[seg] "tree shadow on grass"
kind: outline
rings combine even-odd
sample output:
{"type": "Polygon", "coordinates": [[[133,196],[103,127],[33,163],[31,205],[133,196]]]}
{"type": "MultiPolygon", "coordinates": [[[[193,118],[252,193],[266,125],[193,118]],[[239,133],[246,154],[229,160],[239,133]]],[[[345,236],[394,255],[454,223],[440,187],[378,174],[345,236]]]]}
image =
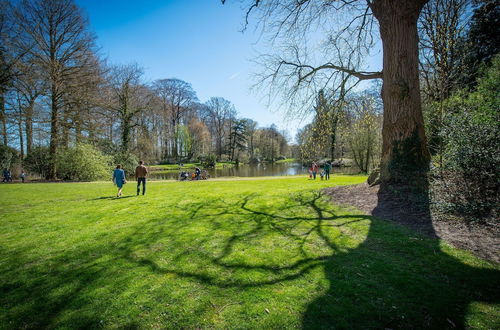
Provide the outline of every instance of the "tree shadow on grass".
{"type": "MultiPolygon", "coordinates": [[[[468,320],[468,312],[472,302],[482,302],[496,304],[500,303],[500,273],[497,266],[482,268],[465,264],[443,250],[432,225],[427,187],[417,193],[409,188],[384,185],[378,191],[378,204],[374,210],[369,232],[364,242],[355,249],[343,255],[335,255],[324,262],[325,274],[330,282],[330,288],[327,293],[310,303],[303,319],[303,327],[307,329],[360,328],[418,329],[427,328],[437,329],[481,327],[489,327],[476,320],[468,320]],[[394,225],[378,219],[393,220],[412,229],[395,230],[394,225]]],[[[498,322],[498,312],[494,315],[488,315],[483,311],[479,311],[483,318],[490,318],[489,326],[498,322]]]]}
{"type": "MultiPolygon", "coordinates": [[[[1,319],[10,328],[42,328],[60,326],[91,328],[103,326],[102,319],[119,318],[113,326],[137,328],[137,318],[105,314],[111,298],[117,297],[135,283],[139,274],[173,275],[178,278],[196,282],[206,287],[242,289],[270,288],[276,284],[293,286],[313,272],[322,271],[329,284],[327,289],[318,291],[318,296],[306,305],[302,321],[302,328],[463,328],[466,324],[467,308],[475,301],[499,303],[499,271],[466,265],[441,250],[437,240],[429,239],[370,216],[338,212],[321,193],[302,193],[276,201],[270,201],[258,194],[248,194],[239,199],[212,198],[176,206],[163,217],[151,219],[132,225],[126,235],[96,237],[95,244],[60,254],[38,264],[21,251],[11,254],[5,264],[9,266],[0,282],[0,304],[8,313],[1,319]],[[112,294],[101,294],[105,287],[112,294]],[[17,273],[17,277],[5,277],[17,273]],[[278,260],[272,258],[281,255],[278,260]]],[[[174,323],[180,327],[197,327],[193,320],[183,322],[174,323]]],[[[192,313],[206,313],[201,307],[192,313]]],[[[175,314],[171,319],[180,318],[182,314],[175,314]]],[[[383,209],[384,198],[378,200],[383,209]]]]}

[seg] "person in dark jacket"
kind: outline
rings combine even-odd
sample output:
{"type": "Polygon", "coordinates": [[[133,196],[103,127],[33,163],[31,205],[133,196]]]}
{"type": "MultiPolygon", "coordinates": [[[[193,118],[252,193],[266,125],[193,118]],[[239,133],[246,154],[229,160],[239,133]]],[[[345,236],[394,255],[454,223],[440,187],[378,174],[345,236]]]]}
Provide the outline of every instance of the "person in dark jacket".
{"type": "Polygon", "coordinates": [[[117,187],[118,188],[117,197],[120,197],[122,194],[122,189],[124,184],[126,183],[125,174],[124,170],[122,169],[120,164],[118,164],[113,172],[113,181],[117,187]]]}
{"type": "Polygon", "coordinates": [[[146,177],[148,173],[148,172],[147,168],[143,165],[143,161],[141,160],[135,170],[135,175],[137,182],[137,195],[139,195],[141,182],[142,184],[142,195],[145,195],[146,187],[146,177]]]}
{"type": "Polygon", "coordinates": [[[325,176],[325,180],[329,180],[330,178],[330,172],[332,168],[332,166],[331,161],[327,161],[324,166],[325,176]]]}

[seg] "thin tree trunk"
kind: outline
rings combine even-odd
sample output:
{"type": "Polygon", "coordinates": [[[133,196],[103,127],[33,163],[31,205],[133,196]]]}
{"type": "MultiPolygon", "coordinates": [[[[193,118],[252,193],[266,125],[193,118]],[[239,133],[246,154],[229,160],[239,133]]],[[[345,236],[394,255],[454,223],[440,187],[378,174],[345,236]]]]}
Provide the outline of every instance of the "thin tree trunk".
{"type": "Polygon", "coordinates": [[[21,102],[21,101],[19,94],[17,98],[18,108],[17,118],[18,132],[20,151],[20,156],[21,162],[24,158],[24,146],[23,125],[23,108],[21,102]]]}
{"type": "Polygon", "coordinates": [[[31,153],[33,144],[33,119],[34,101],[30,100],[28,107],[25,110],[25,122],[26,144],[26,152],[28,156],[31,153]]]}
{"type": "Polygon", "coordinates": [[[69,144],[69,132],[70,128],[69,119],[69,111],[67,106],[65,106],[63,111],[62,126],[62,130],[61,141],[60,145],[65,148],[67,148],[69,144]]]}
{"type": "Polygon", "coordinates": [[[78,110],[81,110],[81,108],[77,108],[74,114],[75,139],[76,143],[80,143],[82,140],[82,129],[81,116],[81,112],[78,110]]]}
{"type": "Polygon", "coordinates": [[[382,133],[383,141],[381,163],[381,181],[388,182],[400,182],[418,185],[418,179],[424,179],[427,172],[430,158],[425,136],[423,116],[421,106],[418,67],[418,45],[417,20],[423,5],[429,0],[376,0],[371,4],[373,12],[379,23],[383,49],[383,80],[382,97],[384,105],[383,126],[382,133]]]}
{"type": "Polygon", "coordinates": [[[5,104],[4,91],[0,92],[0,114],[2,127],[3,143],[4,145],[8,145],[7,123],[7,119],[5,111],[5,104]]]}
{"type": "Polygon", "coordinates": [[[335,152],[336,136],[336,132],[338,119],[337,119],[333,121],[332,126],[331,139],[330,156],[331,162],[333,162],[335,157],[335,152]]]}
{"type": "Polygon", "coordinates": [[[24,142],[23,131],[22,118],[22,114],[20,110],[18,121],[19,138],[20,146],[20,159],[23,160],[24,158],[24,142]]]}
{"type": "Polygon", "coordinates": [[[122,151],[126,153],[129,151],[131,130],[130,123],[127,117],[125,115],[122,121],[121,139],[122,141],[122,151]]]}
{"type": "Polygon", "coordinates": [[[51,90],[51,127],[50,138],[49,153],[50,157],[49,164],[49,169],[47,179],[56,179],[57,169],[57,155],[59,139],[59,124],[58,117],[57,90],[53,82],[51,90]]]}

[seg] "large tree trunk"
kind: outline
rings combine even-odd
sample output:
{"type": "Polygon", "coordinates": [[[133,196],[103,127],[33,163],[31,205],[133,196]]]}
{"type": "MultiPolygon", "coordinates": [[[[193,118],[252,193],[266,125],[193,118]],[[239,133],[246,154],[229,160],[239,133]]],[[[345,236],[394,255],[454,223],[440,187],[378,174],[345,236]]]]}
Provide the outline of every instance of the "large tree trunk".
{"type": "Polygon", "coordinates": [[[384,108],[382,136],[383,140],[380,178],[382,182],[397,182],[414,185],[425,178],[430,158],[425,135],[420,95],[418,67],[418,45],[417,20],[423,5],[429,0],[376,0],[371,4],[373,12],[379,23],[383,49],[383,81],[382,96],[384,108]]]}

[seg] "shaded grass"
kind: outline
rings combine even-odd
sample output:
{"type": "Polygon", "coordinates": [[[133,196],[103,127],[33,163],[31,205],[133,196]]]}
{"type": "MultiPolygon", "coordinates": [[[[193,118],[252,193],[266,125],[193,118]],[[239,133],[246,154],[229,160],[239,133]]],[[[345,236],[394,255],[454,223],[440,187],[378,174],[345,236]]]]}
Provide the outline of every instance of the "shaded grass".
{"type": "MultiPolygon", "coordinates": [[[[424,328],[451,328],[453,324],[458,327],[494,328],[499,325],[499,267],[435,240],[421,237],[408,230],[349,209],[334,207],[317,189],[333,183],[292,178],[193,182],[148,182],[148,195],[135,197],[133,184],[126,185],[124,191],[128,198],[112,199],[115,189],[107,183],[62,184],[0,185],[0,195],[3,205],[0,211],[0,327],[5,328],[152,328],[424,328]]],[[[335,176],[333,184],[350,184],[362,182],[366,176],[335,176]]]]}

